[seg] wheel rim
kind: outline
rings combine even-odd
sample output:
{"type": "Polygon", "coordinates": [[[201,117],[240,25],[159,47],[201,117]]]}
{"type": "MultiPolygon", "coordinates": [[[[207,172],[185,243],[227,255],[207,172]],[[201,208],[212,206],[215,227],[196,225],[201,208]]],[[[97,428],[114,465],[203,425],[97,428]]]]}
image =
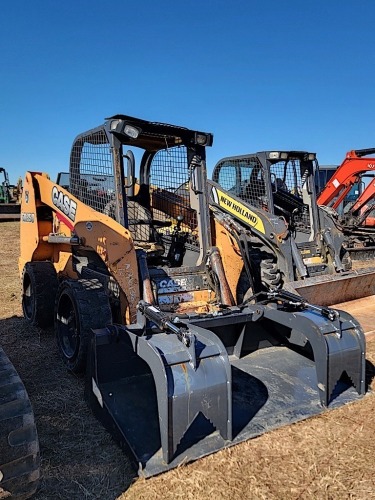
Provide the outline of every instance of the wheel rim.
{"type": "Polygon", "coordinates": [[[62,294],[59,300],[57,314],[57,331],[60,346],[65,357],[70,360],[75,357],[78,351],[80,339],[76,310],[73,302],[67,294],[62,294]]]}
{"type": "Polygon", "coordinates": [[[22,302],[23,310],[25,317],[30,321],[33,317],[33,313],[35,309],[35,297],[32,286],[30,278],[28,274],[25,274],[24,278],[22,302]]]}

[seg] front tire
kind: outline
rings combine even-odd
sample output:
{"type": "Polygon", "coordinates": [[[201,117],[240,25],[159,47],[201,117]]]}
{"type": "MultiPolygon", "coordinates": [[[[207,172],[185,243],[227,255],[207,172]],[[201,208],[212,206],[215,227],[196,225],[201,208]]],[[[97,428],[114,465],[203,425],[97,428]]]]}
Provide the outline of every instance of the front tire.
{"type": "Polygon", "coordinates": [[[107,294],[102,285],[97,279],[86,280],[81,278],[80,280],[66,280],[62,282],[57,293],[55,308],[55,326],[58,348],[64,363],[70,372],[77,373],[83,373],[85,370],[87,357],[88,347],[92,329],[102,328],[111,323],[112,319],[111,311],[107,294]]]}

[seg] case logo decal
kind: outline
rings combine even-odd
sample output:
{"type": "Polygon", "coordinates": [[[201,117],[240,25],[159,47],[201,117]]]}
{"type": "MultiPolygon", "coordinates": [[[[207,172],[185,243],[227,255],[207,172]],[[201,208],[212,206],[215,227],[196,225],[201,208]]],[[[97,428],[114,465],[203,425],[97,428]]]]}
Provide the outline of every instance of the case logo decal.
{"type": "Polygon", "coordinates": [[[52,190],[52,200],[53,204],[67,216],[71,221],[75,221],[77,206],[76,202],[57,188],[55,185],[52,190]]]}

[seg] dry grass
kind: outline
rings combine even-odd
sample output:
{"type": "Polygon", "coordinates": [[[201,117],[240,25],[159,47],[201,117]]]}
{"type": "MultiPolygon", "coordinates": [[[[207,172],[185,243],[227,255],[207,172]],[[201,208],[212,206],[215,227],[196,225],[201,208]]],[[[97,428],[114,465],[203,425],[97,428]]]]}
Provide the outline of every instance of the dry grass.
{"type": "Polygon", "coordinates": [[[39,500],[72,499],[116,499],[129,485],[135,476],[127,458],[116,445],[105,430],[92,415],[83,398],[83,380],[67,373],[59,357],[53,331],[45,331],[30,327],[23,318],[20,303],[20,282],[18,276],[17,261],[19,250],[18,223],[1,223],[0,228],[0,236],[2,243],[2,252],[0,264],[0,340],[1,344],[22,377],[33,405],[37,423],[42,455],[42,481],[39,493],[34,497],[39,500]]]}
{"type": "MultiPolygon", "coordinates": [[[[375,428],[375,398],[370,394],[361,401],[294,425],[280,429],[148,480],[135,479],[127,459],[92,415],[83,400],[83,380],[68,374],[59,359],[52,331],[47,332],[30,328],[22,318],[17,264],[18,248],[18,223],[2,223],[0,229],[3,250],[0,265],[0,308],[1,343],[23,378],[35,410],[42,452],[42,485],[35,499],[116,499],[128,500],[181,499],[268,499],[375,499],[374,447],[372,439],[375,428]]],[[[368,344],[368,360],[375,364],[375,341],[368,344]]],[[[368,378],[373,378],[369,363],[368,378]]]]}

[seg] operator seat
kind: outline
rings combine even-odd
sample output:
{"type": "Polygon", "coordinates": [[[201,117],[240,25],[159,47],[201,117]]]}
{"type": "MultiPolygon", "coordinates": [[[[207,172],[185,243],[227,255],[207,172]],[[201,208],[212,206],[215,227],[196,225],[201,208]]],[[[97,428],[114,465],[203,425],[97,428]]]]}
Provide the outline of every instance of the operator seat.
{"type": "MultiPolygon", "coordinates": [[[[154,227],[151,212],[135,200],[128,200],[127,204],[128,214],[128,227],[133,239],[135,247],[145,250],[148,256],[157,257],[161,256],[166,252],[161,237],[154,227]]],[[[106,206],[102,212],[115,220],[115,200],[111,200],[106,206]]]]}

